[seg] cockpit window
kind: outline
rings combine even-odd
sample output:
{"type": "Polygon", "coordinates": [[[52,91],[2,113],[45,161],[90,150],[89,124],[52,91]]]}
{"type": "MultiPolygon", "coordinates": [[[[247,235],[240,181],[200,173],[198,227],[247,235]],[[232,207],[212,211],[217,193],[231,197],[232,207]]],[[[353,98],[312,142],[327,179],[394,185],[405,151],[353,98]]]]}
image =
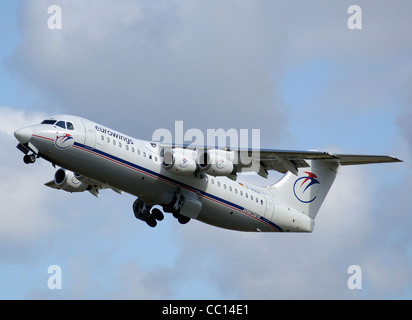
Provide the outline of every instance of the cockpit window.
{"type": "Polygon", "coordinates": [[[56,124],[56,126],[58,126],[64,129],[66,129],[66,126],[64,121],[58,121],[56,124]]]}
{"type": "Polygon", "coordinates": [[[57,121],[55,120],[45,120],[40,123],[42,124],[48,124],[52,125],[57,121]]]}
{"type": "Polygon", "coordinates": [[[48,124],[58,126],[64,129],[73,130],[74,130],[74,126],[72,122],[70,122],[60,121],[47,119],[43,121],[42,120],[41,124],[48,124]]]}

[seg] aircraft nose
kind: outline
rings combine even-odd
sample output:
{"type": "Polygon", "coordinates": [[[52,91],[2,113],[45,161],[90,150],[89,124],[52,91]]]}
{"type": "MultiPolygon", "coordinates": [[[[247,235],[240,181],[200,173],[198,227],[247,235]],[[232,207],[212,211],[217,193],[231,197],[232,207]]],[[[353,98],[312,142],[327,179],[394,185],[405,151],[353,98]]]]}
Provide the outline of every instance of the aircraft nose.
{"type": "Polygon", "coordinates": [[[14,132],[14,134],[16,138],[19,142],[23,144],[28,142],[32,137],[33,132],[31,128],[29,127],[24,127],[26,128],[19,129],[14,132]]]}

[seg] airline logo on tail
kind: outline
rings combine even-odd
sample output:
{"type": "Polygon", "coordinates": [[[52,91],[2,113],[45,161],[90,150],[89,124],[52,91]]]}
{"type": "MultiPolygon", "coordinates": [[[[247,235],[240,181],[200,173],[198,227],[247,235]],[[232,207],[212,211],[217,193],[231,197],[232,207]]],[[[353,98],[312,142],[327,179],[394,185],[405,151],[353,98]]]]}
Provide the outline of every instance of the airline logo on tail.
{"type": "Polygon", "coordinates": [[[309,188],[317,184],[320,184],[319,180],[316,179],[318,178],[314,173],[310,172],[305,172],[308,176],[298,178],[295,182],[293,186],[293,191],[295,196],[300,202],[305,203],[309,203],[313,202],[316,198],[312,193],[308,191],[309,188]]]}

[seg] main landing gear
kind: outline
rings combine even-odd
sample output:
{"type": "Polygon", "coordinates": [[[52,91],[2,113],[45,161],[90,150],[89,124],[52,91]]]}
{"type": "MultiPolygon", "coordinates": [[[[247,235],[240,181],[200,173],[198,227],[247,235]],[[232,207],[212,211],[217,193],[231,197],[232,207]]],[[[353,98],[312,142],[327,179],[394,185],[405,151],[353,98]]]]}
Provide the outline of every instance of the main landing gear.
{"type": "Polygon", "coordinates": [[[189,222],[190,218],[180,214],[180,210],[183,206],[185,202],[185,199],[183,194],[181,191],[180,186],[176,191],[173,198],[172,203],[167,206],[163,209],[167,212],[171,212],[175,218],[179,221],[180,224],[185,224],[189,222]]]}
{"type": "Polygon", "coordinates": [[[163,214],[159,209],[155,208],[150,213],[150,206],[147,205],[142,199],[138,198],[134,203],[133,206],[133,210],[136,218],[146,222],[150,227],[154,227],[157,225],[157,221],[161,221],[165,218],[163,214]]]}
{"type": "MultiPolygon", "coordinates": [[[[133,210],[136,218],[140,220],[145,221],[150,227],[154,227],[157,225],[157,221],[161,221],[164,219],[164,215],[160,209],[154,208],[150,212],[151,206],[144,202],[142,199],[138,198],[133,205],[133,210]]],[[[163,211],[172,213],[175,218],[182,224],[187,224],[190,220],[190,218],[180,214],[180,210],[184,204],[185,199],[179,187],[175,193],[173,199],[171,203],[163,206],[163,211]]]]}

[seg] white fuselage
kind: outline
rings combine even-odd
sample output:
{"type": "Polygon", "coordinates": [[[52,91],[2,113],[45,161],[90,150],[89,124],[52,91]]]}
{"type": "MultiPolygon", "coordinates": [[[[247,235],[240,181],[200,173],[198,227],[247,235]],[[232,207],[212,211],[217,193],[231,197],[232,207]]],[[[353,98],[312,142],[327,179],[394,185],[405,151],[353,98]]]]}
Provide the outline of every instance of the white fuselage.
{"type": "Polygon", "coordinates": [[[181,176],[167,171],[162,165],[162,149],[159,144],[133,138],[101,125],[82,118],[71,116],[56,116],[55,119],[72,122],[74,130],[64,129],[56,125],[42,124],[29,127],[32,133],[29,143],[37,148],[39,155],[52,163],[143,199],[152,205],[161,204],[179,187],[196,195],[202,206],[200,212],[193,218],[212,225],[233,230],[274,232],[285,231],[302,231],[311,232],[313,228],[313,220],[300,212],[292,211],[281,203],[276,201],[276,190],[256,186],[239,180],[235,181],[226,177],[215,177],[202,172],[187,176],[181,176]],[[71,141],[63,138],[67,133],[72,137],[71,141]]]}

